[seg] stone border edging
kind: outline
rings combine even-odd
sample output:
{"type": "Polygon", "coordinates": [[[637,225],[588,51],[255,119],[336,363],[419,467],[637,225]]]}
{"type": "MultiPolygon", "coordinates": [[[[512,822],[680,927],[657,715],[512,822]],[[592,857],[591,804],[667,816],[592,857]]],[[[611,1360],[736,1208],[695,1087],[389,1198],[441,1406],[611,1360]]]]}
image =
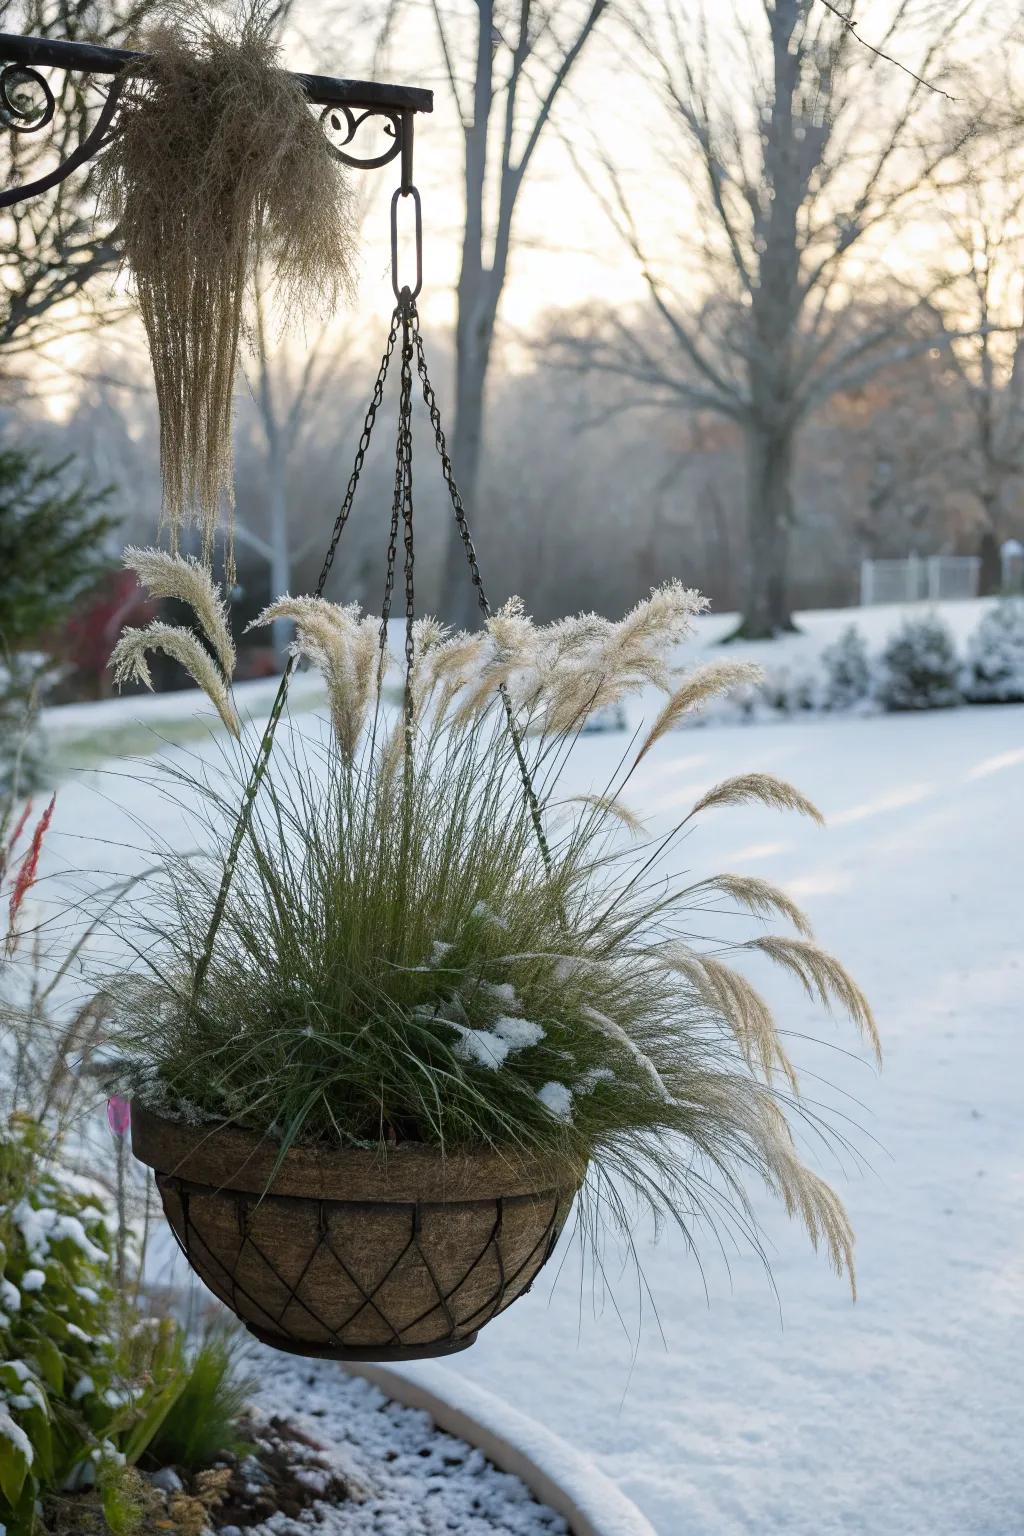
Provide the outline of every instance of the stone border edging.
{"type": "Polygon", "coordinates": [[[653,1526],[630,1499],[592,1461],[554,1433],[484,1389],[438,1363],[419,1363],[414,1374],[386,1366],[346,1362],[343,1369],[378,1386],[384,1393],[405,1406],[427,1411],[441,1428],[482,1451],[500,1469],[521,1478],[539,1500],[565,1517],[575,1536],[657,1536],[653,1526]]]}

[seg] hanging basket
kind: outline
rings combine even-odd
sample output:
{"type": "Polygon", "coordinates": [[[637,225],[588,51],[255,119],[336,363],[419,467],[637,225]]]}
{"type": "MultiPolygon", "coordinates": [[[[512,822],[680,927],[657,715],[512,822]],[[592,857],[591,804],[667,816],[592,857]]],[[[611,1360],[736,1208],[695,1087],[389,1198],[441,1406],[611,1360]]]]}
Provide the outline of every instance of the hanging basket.
{"type": "Polygon", "coordinates": [[[254,1133],[222,1125],[195,1126],[167,1120],[135,1103],[131,1111],[134,1155],[154,1170],[166,1217],[192,1269],[261,1341],[292,1353],[335,1359],[405,1360],[455,1353],[470,1346],[484,1325],[527,1291],[554,1249],[582,1180],[582,1171],[548,1158],[483,1150],[442,1155],[433,1148],[408,1143],[388,1151],[349,1149],[326,1154],[293,1147],[279,1162],[279,1147],[254,1133]]]}

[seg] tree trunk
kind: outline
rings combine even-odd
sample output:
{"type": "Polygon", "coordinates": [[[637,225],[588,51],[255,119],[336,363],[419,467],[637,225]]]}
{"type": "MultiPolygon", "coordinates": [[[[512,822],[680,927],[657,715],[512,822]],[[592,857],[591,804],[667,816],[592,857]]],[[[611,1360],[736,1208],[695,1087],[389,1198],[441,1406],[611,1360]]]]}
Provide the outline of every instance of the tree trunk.
{"type": "Polygon", "coordinates": [[[747,548],[743,582],[743,613],[740,625],[729,638],[768,639],[796,629],[789,607],[786,576],[788,543],[793,513],[792,478],[794,455],[794,430],[786,425],[771,429],[754,425],[748,428],[746,488],[747,512],[747,548]]]}
{"type": "Polygon", "coordinates": [[[989,596],[1000,593],[1002,586],[1002,566],[999,541],[993,529],[989,527],[982,533],[978,549],[980,562],[978,588],[978,596],[989,596]]]}
{"type": "MultiPolygon", "coordinates": [[[[459,317],[456,339],[456,415],[451,444],[452,469],[466,509],[468,523],[475,540],[485,521],[479,515],[477,492],[479,484],[484,420],[484,393],[495,314],[488,296],[482,292],[482,273],[473,298],[465,291],[471,284],[460,282],[459,317]]],[[[463,543],[451,510],[444,577],[442,618],[462,628],[473,628],[480,618],[477,592],[472,582],[463,543]]],[[[487,583],[486,541],[481,552],[483,580],[487,583]]]]}
{"type": "MultiPolygon", "coordinates": [[[[269,536],[270,552],[269,569],[271,602],[289,592],[291,580],[291,556],[288,521],[288,508],[286,484],[286,466],[281,463],[277,454],[272,454],[269,466],[270,481],[269,492],[269,536]]],[[[275,619],[272,625],[272,641],[278,661],[283,665],[293,630],[291,620],[275,619]]]]}

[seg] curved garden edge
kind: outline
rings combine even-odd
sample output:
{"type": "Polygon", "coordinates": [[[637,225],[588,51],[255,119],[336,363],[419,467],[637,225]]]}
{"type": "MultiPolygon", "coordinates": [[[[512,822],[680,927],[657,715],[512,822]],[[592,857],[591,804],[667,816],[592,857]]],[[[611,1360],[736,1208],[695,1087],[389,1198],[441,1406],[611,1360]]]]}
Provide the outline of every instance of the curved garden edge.
{"type": "Polygon", "coordinates": [[[427,1411],[439,1427],[482,1451],[499,1469],[519,1477],[539,1500],[566,1518],[574,1536],[659,1536],[652,1525],[631,1500],[592,1461],[553,1432],[453,1370],[433,1362],[416,1364],[415,1375],[387,1366],[346,1362],[344,1370],[369,1381],[402,1405],[427,1411]]]}

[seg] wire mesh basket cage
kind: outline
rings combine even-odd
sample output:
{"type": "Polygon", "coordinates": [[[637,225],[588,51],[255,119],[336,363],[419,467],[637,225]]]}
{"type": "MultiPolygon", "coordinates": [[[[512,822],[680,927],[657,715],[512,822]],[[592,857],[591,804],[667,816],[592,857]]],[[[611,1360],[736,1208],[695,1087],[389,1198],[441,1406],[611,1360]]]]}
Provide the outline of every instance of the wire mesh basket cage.
{"type": "Polygon", "coordinates": [[[548,1158],[483,1150],[442,1156],[433,1148],[409,1144],[388,1150],[350,1148],[324,1154],[298,1147],[285,1153],[264,1138],[240,1129],[167,1120],[136,1103],[131,1110],[134,1155],[154,1169],[166,1217],[191,1268],[261,1341],[291,1352],[337,1359],[409,1359],[455,1353],[472,1345],[482,1327],[528,1290],[554,1250],[580,1184],[582,1172],[548,1158]]]}

